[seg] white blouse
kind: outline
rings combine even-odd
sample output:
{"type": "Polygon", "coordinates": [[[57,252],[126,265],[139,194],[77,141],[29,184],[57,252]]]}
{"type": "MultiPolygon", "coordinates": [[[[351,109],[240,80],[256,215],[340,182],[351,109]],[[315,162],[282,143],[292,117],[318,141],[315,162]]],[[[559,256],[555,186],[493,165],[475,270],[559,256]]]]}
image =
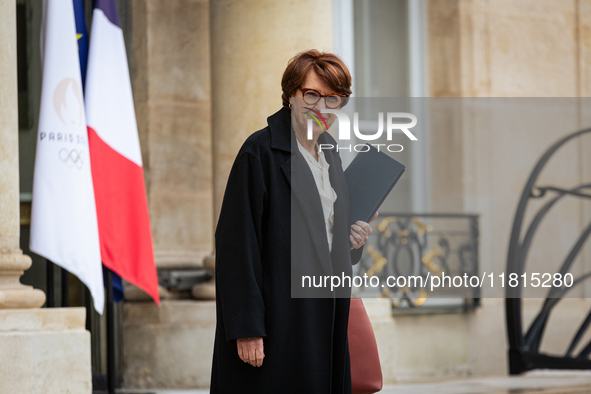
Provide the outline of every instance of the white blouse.
{"type": "MultiPolygon", "coordinates": [[[[297,144],[299,149],[309,166],[314,178],[320,197],[323,211],[328,242],[330,252],[332,249],[332,245],[334,217],[334,203],[337,198],[336,192],[335,192],[330,183],[329,172],[329,165],[325,158],[324,153],[320,150],[318,162],[312,154],[307,151],[296,138],[297,144]]],[[[316,144],[316,149],[319,147],[316,144]]]]}

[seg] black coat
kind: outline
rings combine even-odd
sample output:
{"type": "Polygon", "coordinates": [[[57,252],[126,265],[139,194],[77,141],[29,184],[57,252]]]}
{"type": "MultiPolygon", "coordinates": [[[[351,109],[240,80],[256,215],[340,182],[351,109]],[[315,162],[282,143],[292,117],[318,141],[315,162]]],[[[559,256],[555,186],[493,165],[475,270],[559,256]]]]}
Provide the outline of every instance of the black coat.
{"type": "MultiPolygon", "coordinates": [[[[290,290],[292,283],[291,261],[306,262],[306,271],[327,275],[344,273],[351,276],[351,266],[359,260],[363,249],[351,250],[349,240],[347,188],[340,158],[335,151],[325,151],[332,186],[338,196],[334,204],[333,249],[329,253],[320,198],[311,172],[297,147],[291,127],[290,110],[284,108],[268,118],[268,126],[248,137],[237,155],[228,180],[215,236],[216,254],[216,270],[217,320],[210,392],[228,394],[240,393],[351,394],[351,382],[347,336],[350,288],[338,296],[345,298],[292,298],[290,290]],[[236,338],[263,337],[265,358],[262,367],[257,368],[243,362],[238,356],[236,338]],[[294,231],[292,240],[292,230],[303,226],[307,231],[294,231]]],[[[325,131],[317,142],[337,144],[325,131]]]]}

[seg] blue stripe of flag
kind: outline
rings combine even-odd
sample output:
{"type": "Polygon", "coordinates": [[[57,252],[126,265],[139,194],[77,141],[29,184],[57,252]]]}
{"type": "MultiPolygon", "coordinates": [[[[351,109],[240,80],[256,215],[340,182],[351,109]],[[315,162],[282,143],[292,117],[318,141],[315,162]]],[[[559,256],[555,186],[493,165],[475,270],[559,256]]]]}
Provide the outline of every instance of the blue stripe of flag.
{"type": "Polygon", "coordinates": [[[95,9],[99,9],[103,11],[103,12],[110,22],[119,27],[121,27],[117,9],[116,0],[96,0],[95,5],[95,9]]]}
{"type": "Polygon", "coordinates": [[[73,0],[75,19],[77,37],[79,54],[81,75],[82,83],[84,87],[85,84],[87,66],[89,43],[88,34],[85,19],[84,11],[83,0],[73,0]]]}

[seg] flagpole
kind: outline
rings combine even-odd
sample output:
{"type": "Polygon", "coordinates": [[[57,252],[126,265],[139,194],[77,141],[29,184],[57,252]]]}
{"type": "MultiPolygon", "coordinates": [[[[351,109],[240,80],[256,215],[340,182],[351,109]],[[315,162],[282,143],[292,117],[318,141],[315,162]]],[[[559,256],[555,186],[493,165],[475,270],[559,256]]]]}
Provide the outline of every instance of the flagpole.
{"type": "Polygon", "coordinates": [[[112,271],[109,268],[105,267],[106,273],[106,293],[107,297],[106,304],[107,330],[107,376],[108,394],[115,394],[116,379],[115,364],[115,347],[114,324],[114,312],[113,289],[112,271]]]}
{"type": "Polygon", "coordinates": [[[46,307],[51,308],[55,306],[54,283],[54,264],[48,259],[46,259],[46,272],[47,294],[47,300],[46,307]]]}
{"type": "Polygon", "coordinates": [[[64,307],[69,307],[69,273],[66,269],[62,268],[61,269],[61,302],[61,306],[64,307]]]}

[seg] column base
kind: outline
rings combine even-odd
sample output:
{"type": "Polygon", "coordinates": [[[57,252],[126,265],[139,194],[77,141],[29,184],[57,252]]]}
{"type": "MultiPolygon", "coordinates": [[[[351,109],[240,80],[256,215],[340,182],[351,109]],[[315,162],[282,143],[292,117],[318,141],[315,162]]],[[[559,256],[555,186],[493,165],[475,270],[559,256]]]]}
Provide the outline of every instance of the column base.
{"type": "Polygon", "coordinates": [[[90,344],[90,333],[85,330],[85,308],[52,308],[50,309],[20,309],[0,310],[0,354],[4,355],[0,360],[0,393],[60,394],[67,393],[92,393],[92,385],[90,344]]]}
{"type": "Polygon", "coordinates": [[[196,389],[209,387],[215,331],[215,301],[173,300],[163,300],[159,309],[153,302],[125,302],[124,341],[124,376],[125,388],[137,390],[154,389],[196,389]]]}
{"type": "Polygon", "coordinates": [[[20,283],[20,278],[24,272],[31,266],[32,262],[30,257],[21,253],[23,252],[19,249],[8,253],[0,253],[0,310],[7,309],[39,308],[46,302],[45,292],[20,283]]]}
{"type": "Polygon", "coordinates": [[[46,297],[44,292],[38,289],[35,289],[31,286],[22,285],[17,288],[0,288],[0,310],[12,309],[35,308],[39,308],[45,303],[46,297]]]}

